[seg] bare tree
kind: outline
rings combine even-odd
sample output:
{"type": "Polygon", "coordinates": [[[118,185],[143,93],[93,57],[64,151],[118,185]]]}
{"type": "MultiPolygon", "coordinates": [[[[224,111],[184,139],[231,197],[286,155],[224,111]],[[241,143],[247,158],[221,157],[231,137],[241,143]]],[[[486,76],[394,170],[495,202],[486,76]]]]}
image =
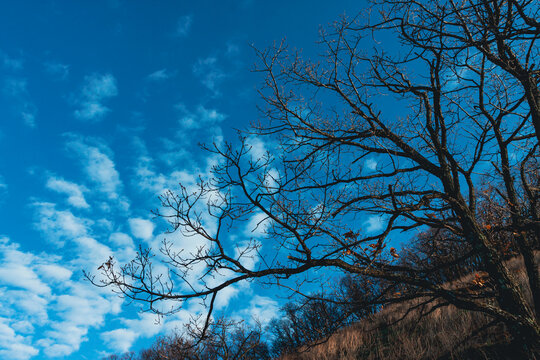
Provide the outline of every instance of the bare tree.
{"type": "Polygon", "coordinates": [[[276,317],[269,323],[267,330],[272,340],[272,354],[275,359],[286,354],[293,354],[301,351],[301,349],[307,350],[313,347],[326,342],[338,330],[353,324],[375,312],[374,306],[369,306],[372,294],[367,295],[362,287],[365,283],[360,279],[355,279],[350,274],[341,280],[340,292],[328,294],[311,294],[308,299],[302,299],[296,302],[288,302],[282,309],[282,316],[276,317]]]}
{"type": "Polygon", "coordinates": [[[317,270],[327,268],[389,283],[385,297],[373,300],[382,303],[417,297],[487,314],[508,327],[517,350],[532,358],[540,345],[540,283],[534,255],[539,234],[538,140],[540,136],[539,53],[536,41],[540,36],[539,7],[534,1],[500,0],[376,0],[366,18],[342,19],[327,32],[322,31],[320,44],[325,53],[316,61],[305,59],[282,44],[260,52],[259,70],[266,78],[262,91],[264,122],[253,126],[250,136],[259,136],[269,146],[267,155],[254,160],[245,137],[238,144],[207,148],[222,157],[209,181],[201,180],[196,190],[182,187],[178,193],[168,192],[161,197],[163,208],[156,214],[169,220],[174,229],[201,242],[197,250],[187,254],[166,241],[159,255],[168,259],[169,273],[154,274],[150,251],[142,249],[134,262],[120,267],[111,262],[102,269],[105,279],[93,281],[100,286],[112,286],[129,298],[148,303],[151,311],[164,312],[155,305],[163,301],[175,301],[178,308],[194,297],[206,300],[210,316],[218,292],[241,281],[254,279],[286,286],[298,293],[304,292],[304,281],[325,273],[317,270]],[[443,232],[470,248],[459,257],[451,256],[434,268],[418,262],[399,262],[400,250],[390,246],[393,239],[406,243],[424,231],[443,232]],[[486,274],[482,281],[450,288],[429,274],[472,258],[479,259],[486,274]],[[534,302],[528,304],[521,289],[506,266],[497,239],[507,238],[517,243],[515,253],[523,257],[534,302]],[[256,215],[265,231],[264,239],[231,240],[234,228],[256,215]],[[503,219],[481,216],[485,208],[480,205],[483,194],[494,185],[503,219]],[[364,227],[366,216],[377,216],[382,226],[372,231],[364,227]],[[404,294],[392,290],[404,285],[410,290],[404,294]]]}
{"type": "Polygon", "coordinates": [[[220,318],[211,322],[206,330],[205,334],[199,333],[202,329],[198,327],[190,328],[184,335],[176,332],[156,338],[150,347],[142,350],[136,355],[133,351],[120,355],[110,355],[102,360],[262,360],[269,359],[268,345],[262,339],[262,333],[260,323],[251,326],[241,322],[220,318]]]}
{"type": "Polygon", "coordinates": [[[136,360],[136,356],[134,352],[127,352],[125,353],[120,355],[114,354],[102,358],[102,360],[136,360]]]}

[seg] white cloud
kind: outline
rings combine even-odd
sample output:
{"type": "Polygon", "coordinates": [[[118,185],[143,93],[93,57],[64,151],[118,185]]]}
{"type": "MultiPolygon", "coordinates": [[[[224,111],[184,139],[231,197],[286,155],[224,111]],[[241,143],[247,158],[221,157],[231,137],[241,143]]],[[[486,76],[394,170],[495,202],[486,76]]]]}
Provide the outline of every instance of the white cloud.
{"type": "Polygon", "coordinates": [[[237,286],[228,286],[220,291],[216,297],[215,301],[214,306],[216,310],[220,310],[226,308],[229,304],[232,299],[239,295],[239,290],[237,286]]]}
{"type": "Polygon", "coordinates": [[[279,171],[275,168],[271,168],[265,173],[264,180],[264,185],[268,192],[276,191],[277,190],[280,184],[280,175],[279,171]]]}
{"type": "Polygon", "coordinates": [[[118,247],[133,247],[133,242],[132,238],[128,235],[124,233],[119,232],[115,232],[110,235],[109,240],[111,243],[118,247]]]}
{"type": "Polygon", "coordinates": [[[201,172],[197,169],[192,172],[186,170],[178,171],[173,171],[169,174],[164,174],[157,171],[154,164],[154,159],[145,155],[139,157],[135,171],[134,184],[137,189],[150,192],[154,195],[162,195],[166,190],[177,188],[179,182],[180,183],[187,187],[192,188],[195,186],[197,178],[197,172],[201,172]]]}
{"type": "Polygon", "coordinates": [[[113,349],[117,351],[125,352],[129,350],[135,341],[141,337],[148,338],[156,335],[163,330],[163,326],[167,319],[164,319],[158,323],[156,321],[156,315],[149,313],[140,313],[138,319],[123,319],[122,321],[125,327],[102,333],[101,338],[113,349]]]}
{"type": "Polygon", "coordinates": [[[8,70],[15,71],[21,70],[23,67],[23,59],[11,57],[4,53],[0,52],[0,60],[4,68],[8,70]]]}
{"type": "Polygon", "coordinates": [[[105,154],[95,147],[88,147],[86,155],[87,156],[86,171],[91,180],[92,180],[100,185],[102,191],[109,194],[111,199],[116,199],[118,196],[118,192],[121,185],[118,172],[116,171],[114,162],[105,154]]]}
{"type": "Polygon", "coordinates": [[[70,240],[87,234],[87,228],[94,223],[90,220],[77,217],[70,211],[66,210],[56,210],[56,204],[44,202],[36,202],[32,204],[36,210],[35,218],[37,219],[34,225],[36,229],[42,232],[42,234],[54,243],[62,245],[65,240],[70,240]]]}
{"type": "Polygon", "coordinates": [[[242,318],[249,318],[251,323],[259,322],[263,327],[267,324],[278,314],[280,309],[278,302],[268,297],[260,296],[255,294],[250,301],[249,307],[245,309],[240,311],[239,314],[242,318]]]}
{"type": "Polygon", "coordinates": [[[0,192],[3,191],[7,190],[8,187],[3,176],[1,174],[0,177],[0,192]]]}
{"type": "Polygon", "coordinates": [[[96,269],[113,254],[112,250],[109,247],[90,237],[80,237],[74,240],[74,241],[79,257],[74,261],[80,266],[85,266],[88,270],[93,271],[96,269]]]}
{"type": "Polygon", "coordinates": [[[103,332],[100,337],[108,344],[110,348],[119,352],[125,352],[129,351],[132,345],[138,338],[139,334],[133,330],[120,328],[111,331],[103,332]]]}
{"type": "Polygon", "coordinates": [[[109,239],[109,243],[114,246],[115,250],[115,257],[119,263],[123,264],[127,263],[132,260],[136,257],[136,252],[134,243],[131,237],[124,233],[119,232],[115,232],[110,235],[109,239]]]}
{"type": "Polygon", "coordinates": [[[203,129],[208,129],[208,127],[221,123],[221,122],[228,117],[214,109],[208,109],[201,105],[198,106],[194,113],[187,109],[184,104],[179,104],[175,106],[180,113],[180,117],[179,122],[184,130],[191,130],[205,128],[203,129]]]}
{"type": "Polygon", "coordinates": [[[48,315],[47,310],[50,298],[48,297],[38,295],[28,290],[11,290],[9,288],[4,288],[0,292],[0,303],[2,303],[2,307],[0,307],[0,315],[8,317],[12,319],[19,319],[31,321],[32,324],[43,325],[48,321],[48,315]]]}
{"type": "Polygon", "coordinates": [[[74,112],[76,118],[83,120],[90,120],[99,121],[111,110],[103,104],[104,101],[117,95],[118,93],[116,80],[112,74],[93,74],[84,78],[85,83],[79,99],[77,103],[81,107],[74,112]]]}
{"type": "Polygon", "coordinates": [[[46,71],[51,75],[61,80],[64,80],[69,76],[70,66],[68,65],[56,62],[46,62],[44,65],[46,71]]]}
{"type": "Polygon", "coordinates": [[[203,85],[213,92],[215,96],[219,95],[220,93],[218,89],[219,84],[224,80],[227,76],[219,66],[217,58],[212,56],[205,58],[201,58],[197,60],[193,67],[193,73],[198,77],[199,77],[203,85]]]}
{"type": "Polygon", "coordinates": [[[56,297],[55,301],[51,306],[59,320],[50,322],[50,330],[44,332],[44,337],[36,343],[42,347],[47,355],[52,357],[59,356],[67,356],[78,350],[82,342],[87,340],[87,333],[90,328],[96,328],[102,326],[106,315],[110,313],[117,314],[120,310],[120,305],[122,300],[114,296],[104,297],[90,284],[74,283],[70,283],[69,290],[56,297]]]}
{"type": "Polygon", "coordinates": [[[16,97],[27,94],[28,90],[27,89],[27,83],[26,79],[18,78],[6,78],[4,81],[3,88],[3,92],[8,95],[10,95],[16,97]]]}
{"type": "Polygon", "coordinates": [[[22,320],[20,321],[14,321],[11,325],[12,329],[13,329],[17,332],[25,334],[32,334],[35,330],[33,324],[26,320],[22,320]]]}
{"type": "Polygon", "coordinates": [[[371,171],[375,171],[377,168],[378,163],[377,162],[375,159],[370,158],[366,160],[364,164],[366,168],[367,169],[371,171]]]}
{"type": "Polygon", "coordinates": [[[178,141],[171,140],[167,138],[163,138],[159,140],[161,140],[162,146],[162,150],[158,153],[157,157],[161,162],[165,164],[166,168],[169,169],[178,168],[181,163],[183,168],[189,167],[191,161],[193,161],[193,153],[189,150],[189,146],[182,142],[178,141]]]}
{"type": "Polygon", "coordinates": [[[266,155],[267,152],[265,144],[259,137],[255,136],[249,136],[246,140],[246,144],[250,149],[250,153],[253,160],[258,160],[262,158],[266,155]]]}
{"type": "Polygon", "coordinates": [[[191,15],[184,15],[179,18],[176,24],[175,35],[181,37],[186,36],[191,28],[193,21],[193,16],[191,15]]]}
{"type": "Polygon", "coordinates": [[[109,74],[100,75],[98,74],[93,74],[93,75],[85,77],[85,84],[82,90],[82,94],[86,99],[95,100],[100,100],[111,97],[116,96],[118,93],[116,84],[116,80],[113,75],[109,74]]]}
{"type": "Polygon", "coordinates": [[[261,244],[253,241],[248,241],[236,244],[235,253],[235,259],[241,262],[244,267],[251,270],[255,270],[255,266],[259,261],[259,253],[261,244]]]}
{"type": "Polygon", "coordinates": [[[152,239],[155,226],[151,221],[144,219],[138,218],[129,219],[129,225],[132,233],[134,237],[145,240],[149,240],[152,239]]]}
{"type": "Polygon", "coordinates": [[[38,294],[46,294],[50,293],[50,288],[40,280],[34,271],[28,267],[28,264],[24,264],[4,263],[2,268],[0,270],[0,284],[32,291],[38,294]]]}
{"type": "Polygon", "coordinates": [[[27,360],[39,354],[39,350],[31,345],[31,338],[22,336],[17,334],[12,326],[10,326],[8,319],[0,318],[0,358],[4,359],[23,360],[27,360]]]}
{"type": "MultiPolygon", "coordinates": [[[[73,279],[72,268],[94,266],[112,253],[108,247],[89,237],[79,237],[74,239],[67,245],[74,245],[73,249],[77,257],[69,261],[57,255],[37,254],[21,251],[18,244],[12,243],[6,237],[0,237],[0,328],[0,358],[13,359],[28,359],[36,355],[42,350],[45,355],[51,357],[68,356],[79,349],[81,343],[87,340],[88,329],[102,327],[106,314],[119,314],[123,300],[107,291],[96,288],[88,283],[79,282],[73,279]],[[48,312],[54,313],[54,317],[49,317],[48,312]],[[38,332],[36,326],[41,327],[38,332]]],[[[35,204],[41,211],[50,212],[51,222],[58,221],[59,216],[53,205],[46,203],[35,204]]],[[[71,235],[78,232],[66,231],[71,235]]]]}
{"type": "Polygon", "coordinates": [[[229,41],[227,44],[225,54],[228,57],[232,57],[238,55],[240,52],[240,47],[235,43],[229,41]]]}
{"type": "Polygon", "coordinates": [[[168,187],[167,180],[166,176],[162,174],[158,174],[154,168],[153,161],[154,160],[147,156],[141,156],[137,162],[137,166],[135,170],[135,185],[139,190],[143,190],[150,191],[155,195],[161,195],[168,187]]]}
{"type": "Polygon", "coordinates": [[[265,235],[267,228],[270,224],[269,220],[268,220],[266,215],[260,211],[252,216],[248,222],[244,231],[244,235],[248,237],[260,237],[265,235]]]}
{"type": "Polygon", "coordinates": [[[101,333],[101,338],[108,344],[110,348],[117,352],[124,352],[129,351],[135,342],[141,338],[151,338],[161,333],[169,334],[183,329],[185,324],[197,318],[206,311],[201,302],[195,301],[183,308],[173,314],[158,320],[154,314],[150,313],[139,313],[137,318],[133,319],[122,318],[123,327],[101,333]]]}
{"type": "Polygon", "coordinates": [[[41,277],[54,282],[64,282],[70,279],[73,273],[71,270],[63,266],[56,264],[42,264],[37,266],[38,270],[41,277]]]}
{"type": "Polygon", "coordinates": [[[70,270],[56,263],[61,258],[44,254],[37,255],[21,251],[18,244],[10,242],[8,238],[0,238],[0,284],[9,286],[0,290],[0,315],[6,318],[0,318],[0,358],[13,359],[28,359],[38,354],[39,350],[32,341],[36,325],[41,326],[51,323],[47,313],[51,300],[55,298],[53,292],[58,290],[51,286],[52,283],[58,283],[61,279],[63,284],[68,281],[72,274],[70,270]],[[29,336],[21,336],[25,333],[29,336]]]}
{"type": "Polygon", "coordinates": [[[84,197],[83,192],[88,191],[84,186],[80,186],[74,183],[65,180],[61,178],[49,177],[46,184],[47,188],[48,188],[56,192],[68,195],[68,203],[75,207],[80,208],[88,208],[89,206],[84,197]]]}
{"type": "Polygon", "coordinates": [[[152,73],[147,76],[147,79],[153,81],[160,81],[165,80],[171,77],[173,75],[169,73],[168,73],[166,69],[161,69],[152,73]]]}
{"type": "Polygon", "coordinates": [[[75,116],[80,119],[87,120],[99,120],[105,116],[110,110],[109,108],[100,103],[96,102],[85,102],[81,104],[81,108],[75,111],[75,116]]]}
{"type": "Polygon", "coordinates": [[[27,109],[23,110],[20,115],[24,123],[29,127],[34,128],[36,125],[35,116],[36,118],[35,110],[32,106],[28,106],[27,109]]]}
{"type": "Polygon", "coordinates": [[[33,128],[37,125],[35,119],[37,111],[36,107],[30,99],[30,95],[28,89],[27,80],[20,78],[8,78],[4,80],[3,93],[13,99],[11,106],[12,106],[14,111],[23,121],[26,125],[33,128]]]}
{"type": "Polygon", "coordinates": [[[103,144],[99,144],[96,146],[88,144],[80,138],[74,137],[75,138],[67,143],[67,147],[78,155],[82,163],[88,179],[98,186],[98,190],[107,195],[108,200],[115,200],[116,205],[125,210],[129,207],[128,200],[119,195],[123,187],[122,185],[119,174],[113,161],[110,156],[111,150],[103,144]]]}
{"type": "Polygon", "coordinates": [[[383,229],[386,223],[386,220],[384,216],[376,215],[372,215],[364,222],[365,230],[368,233],[372,233],[380,231],[383,229]]]}
{"type": "MultiPolygon", "coordinates": [[[[49,357],[64,357],[70,355],[74,350],[72,346],[64,344],[56,344],[46,340],[40,340],[37,344],[44,348],[45,354],[49,357]]],[[[71,337],[74,334],[70,334],[71,337]]]]}
{"type": "Polygon", "coordinates": [[[27,290],[40,295],[45,295],[50,294],[51,288],[41,281],[36,273],[32,268],[34,257],[30,254],[21,252],[18,245],[10,243],[8,239],[3,238],[0,243],[1,262],[0,273],[0,284],[16,288],[27,290]]]}

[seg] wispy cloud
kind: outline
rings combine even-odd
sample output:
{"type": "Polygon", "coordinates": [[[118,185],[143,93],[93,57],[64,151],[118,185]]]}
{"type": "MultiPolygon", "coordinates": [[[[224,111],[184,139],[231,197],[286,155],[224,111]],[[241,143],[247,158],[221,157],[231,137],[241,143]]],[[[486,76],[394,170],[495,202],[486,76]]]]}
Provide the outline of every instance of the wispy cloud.
{"type": "Polygon", "coordinates": [[[152,73],[147,76],[147,79],[151,81],[162,81],[168,79],[174,75],[166,70],[165,68],[156,71],[152,73]]]}
{"type": "Polygon", "coordinates": [[[103,333],[101,337],[108,343],[110,347],[118,351],[124,352],[129,350],[133,344],[138,338],[143,337],[148,338],[156,335],[163,330],[163,323],[157,324],[155,315],[148,313],[140,314],[138,319],[124,319],[123,322],[125,327],[106,332],[103,333]]]}
{"type": "Polygon", "coordinates": [[[190,30],[193,23],[193,16],[191,15],[185,15],[180,17],[177,21],[176,25],[175,34],[176,36],[181,37],[187,36],[190,30]]]}
{"type": "Polygon", "coordinates": [[[34,227],[42,233],[47,238],[52,242],[60,246],[63,245],[66,240],[70,240],[80,236],[85,236],[88,232],[88,228],[92,225],[93,221],[77,217],[70,210],[57,210],[55,203],[43,202],[36,202],[32,204],[36,212],[35,217],[34,227]]]}
{"type": "Polygon", "coordinates": [[[31,268],[34,258],[31,254],[20,252],[18,244],[11,244],[7,238],[2,238],[0,241],[0,252],[2,255],[2,265],[0,268],[0,284],[9,286],[20,289],[27,290],[39,295],[49,295],[52,289],[42,281],[39,278],[35,271],[31,268]]]}
{"type": "Polygon", "coordinates": [[[61,178],[53,177],[52,176],[47,180],[46,187],[56,192],[64,194],[68,196],[67,200],[69,204],[77,208],[88,208],[89,206],[86,201],[83,193],[89,190],[82,186],[78,185],[74,183],[67,181],[61,178]]]}
{"type": "Polygon", "coordinates": [[[139,313],[137,318],[130,319],[126,318],[121,320],[123,326],[114,330],[103,332],[100,337],[108,344],[110,348],[118,352],[125,352],[130,350],[135,342],[141,338],[151,338],[161,333],[169,334],[177,331],[182,328],[191,320],[199,314],[203,314],[204,308],[200,302],[192,302],[189,306],[157,322],[156,316],[150,313],[139,313]]]}
{"type": "Polygon", "coordinates": [[[3,92],[8,95],[10,95],[14,97],[18,97],[27,94],[27,83],[26,79],[20,78],[9,77],[4,80],[3,92]]]}
{"type": "Polygon", "coordinates": [[[266,232],[268,228],[271,224],[270,219],[269,221],[268,216],[261,212],[252,215],[250,219],[247,223],[244,232],[244,236],[251,237],[255,238],[265,236],[266,232]]]}
{"type": "Polygon", "coordinates": [[[252,135],[246,138],[246,145],[248,146],[249,150],[251,156],[254,161],[258,160],[262,158],[267,155],[267,150],[266,145],[262,138],[257,136],[252,135]]]}
{"type": "Polygon", "coordinates": [[[126,210],[129,206],[129,202],[120,195],[123,187],[120,176],[112,159],[112,151],[105,145],[97,141],[90,141],[74,135],[70,135],[71,139],[67,143],[67,148],[72,152],[77,155],[89,180],[95,184],[100,192],[106,194],[109,200],[117,200],[117,204],[126,210]]]}
{"type": "Polygon", "coordinates": [[[57,62],[45,62],[44,65],[45,70],[47,73],[60,80],[64,80],[68,78],[70,70],[70,66],[68,65],[57,62]]]}
{"type": "Polygon", "coordinates": [[[199,58],[193,67],[193,73],[200,79],[202,84],[210,90],[211,90],[214,96],[221,95],[218,87],[221,83],[227,76],[225,72],[221,69],[218,63],[218,59],[213,56],[203,58],[199,58]]]}
{"type": "Polygon", "coordinates": [[[4,237],[0,239],[0,283],[3,287],[0,297],[0,358],[27,360],[41,352],[50,357],[68,356],[79,349],[81,343],[87,340],[88,329],[103,326],[106,314],[119,314],[122,300],[111,294],[100,291],[88,283],[81,282],[73,278],[73,269],[79,270],[83,266],[95,266],[98,257],[111,254],[110,249],[93,239],[86,237],[74,239],[75,251],[79,256],[75,262],[67,260],[58,255],[38,254],[22,251],[19,245],[4,237]],[[55,313],[51,318],[48,313],[55,313]]]}
{"type": "Polygon", "coordinates": [[[226,45],[225,55],[230,58],[233,57],[237,56],[240,52],[240,47],[235,43],[231,41],[228,41],[226,45]]]}
{"type": "Polygon", "coordinates": [[[17,334],[14,328],[14,325],[9,323],[10,320],[5,318],[0,317],[0,358],[18,360],[26,360],[38,355],[39,349],[31,345],[31,337],[17,334]]]}
{"type": "Polygon", "coordinates": [[[244,319],[248,319],[252,324],[258,322],[263,326],[269,323],[271,319],[275,317],[279,312],[279,306],[278,302],[268,297],[256,295],[252,297],[252,298],[249,304],[249,307],[239,312],[240,317],[244,319]]]}
{"type": "Polygon", "coordinates": [[[46,355],[52,357],[67,356],[79,349],[81,343],[87,340],[88,329],[102,326],[106,315],[110,313],[119,313],[121,300],[111,297],[107,298],[100,294],[92,287],[86,284],[72,282],[64,293],[56,297],[54,302],[50,306],[52,311],[56,313],[58,320],[51,322],[50,329],[44,332],[44,338],[40,339],[37,343],[44,351],[46,355]]]}
{"type": "Polygon", "coordinates": [[[193,112],[188,110],[184,104],[176,104],[176,108],[180,114],[179,123],[184,130],[191,130],[204,128],[207,129],[212,126],[220,123],[228,117],[225,114],[221,113],[214,109],[210,109],[200,105],[193,112]]]}
{"type": "Polygon", "coordinates": [[[18,71],[23,69],[23,64],[24,62],[22,58],[17,58],[11,57],[4,53],[0,51],[0,62],[1,62],[4,69],[14,71],[18,71]]]}
{"type": "Polygon", "coordinates": [[[104,103],[111,98],[117,96],[118,92],[116,80],[112,74],[95,74],[85,77],[83,87],[77,103],[81,107],[74,112],[75,117],[82,120],[91,121],[97,121],[102,120],[105,115],[111,111],[104,103]]]}
{"type": "MultiPolygon", "coordinates": [[[[33,337],[35,330],[35,326],[44,326],[49,319],[46,311],[53,296],[52,284],[47,282],[51,275],[58,275],[58,269],[52,270],[52,266],[61,267],[53,263],[57,258],[45,255],[37,256],[31,253],[21,251],[19,245],[12,242],[6,237],[0,237],[0,283],[3,287],[0,297],[1,306],[0,311],[0,358],[25,360],[31,358],[39,353],[39,347],[33,343],[33,337]]],[[[69,274],[68,278],[64,275],[64,279],[69,279],[71,273],[66,269],[69,274]]]]}
{"type": "Polygon", "coordinates": [[[5,181],[4,177],[1,174],[0,177],[0,192],[5,191],[7,190],[8,186],[6,182],[5,181]]]}
{"type": "Polygon", "coordinates": [[[30,93],[29,95],[27,80],[22,78],[9,77],[4,80],[3,89],[3,94],[13,99],[12,106],[14,111],[26,125],[32,128],[36,126],[35,118],[37,113],[37,109],[33,102],[30,99],[30,93]]]}

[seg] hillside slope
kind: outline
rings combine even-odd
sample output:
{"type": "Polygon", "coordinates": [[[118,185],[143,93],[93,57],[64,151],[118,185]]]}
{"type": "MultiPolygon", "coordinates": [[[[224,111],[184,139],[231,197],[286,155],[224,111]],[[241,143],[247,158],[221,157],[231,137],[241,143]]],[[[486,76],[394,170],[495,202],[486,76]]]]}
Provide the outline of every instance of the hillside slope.
{"type": "MultiPolygon", "coordinates": [[[[302,360],[315,359],[319,360],[396,359],[436,359],[440,360],[461,359],[516,359],[509,344],[510,338],[502,325],[493,323],[491,319],[484,314],[461,310],[451,306],[438,307],[433,304],[422,306],[422,299],[416,300],[390,306],[354,325],[340,330],[319,344],[300,349],[298,353],[284,356],[280,360],[302,360]]],[[[531,302],[531,295],[525,280],[526,278],[521,259],[515,258],[508,261],[507,265],[512,272],[521,282],[527,299],[531,302]]],[[[473,282],[476,276],[472,274],[448,286],[454,286],[458,283],[473,282]]]]}

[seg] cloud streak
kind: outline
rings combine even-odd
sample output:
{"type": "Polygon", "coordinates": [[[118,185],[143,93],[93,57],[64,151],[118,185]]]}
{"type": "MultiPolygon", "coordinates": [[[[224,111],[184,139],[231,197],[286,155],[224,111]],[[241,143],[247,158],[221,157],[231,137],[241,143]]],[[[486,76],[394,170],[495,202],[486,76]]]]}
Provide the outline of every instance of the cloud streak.
{"type": "Polygon", "coordinates": [[[35,117],[36,119],[37,109],[34,103],[30,99],[30,94],[28,90],[28,84],[26,79],[15,77],[9,77],[4,80],[3,89],[2,88],[4,94],[13,100],[12,106],[14,111],[27,127],[35,128],[36,124],[35,117]]]}
{"type": "Polygon", "coordinates": [[[166,80],[173,76],[172,74],[167,71],[167,69],[160,69],[148,75],[146,78],[151,81],[161,81],[166,80]]]}
{"type": "Polygon", "coordinates": [[[36,211],[35,221],[34,226],[36,230],[40,231],[43,236],[58,246],[63,246],[66,240],[69,240],[81,236],[85,236],[88,231],[88,227],[92,225],[93,221],[77,217],[70,210],[59,210],[56,208],[56,204],[47,202],[35,202],[32,204],[36,211]]]}
{"type": "Polygon", "coordinates": [[[218,63],[218,58],[211,56],[207,57],[198,59],[196,63],[193,66],[193,72],[200,80],[203,85],[212,92],[214,96],[218,96],[221,94],[218,87],[225,78],[227,78],[227,74],[222,70],[218,63]]]}
{"type": "Polygon", "coordinates": [[[118,95],[117,82],[115,78],[112,74],[106,73],[108,74],[94,74],[85,77],[83,86],[77,102],[79,106],[79,109],[75,110],[74,114],[77,119],[88,121],[99,121],[103,119],[107,113],[108,113],[112,110],[103,104],[109,99],[118,95]]]}
{"type": "Polygon", "coordinates": [[[80,162],[87,177],[93,184],[100,193],[105,194],[108,200],[115,200],[114,205],[126,211],[129,207],[129,203],[126,198],[121,195],[123,185],[120,179],[120,175],[116,169],[116,165],[112,159],[112,151],[105,145],[99,141],[84,138],[73,135],[68,135],[71,139],[67,142],[66,146],[68,150],[77,155],[80,162]]]}
{"type": "Polygon", "coordinates": [[[192,26],[193,22],[193,16],[191,15],[184,15],[179,18],[176,24],[175,35],[178,37],[183,37],[187,36],[192,26]]]}
{"type": "Polygon", "coordinates": [[[88,191],[84,186],[80,186],[74,183],[65,180],[61,178],[51,177],[47,180],[46,187],[49,189],[58,193],[64,194],[68,196],[67,200],[69,204],[77,208],[88,208],[89,206],[84,197],[84,192],[88,191]]]}

